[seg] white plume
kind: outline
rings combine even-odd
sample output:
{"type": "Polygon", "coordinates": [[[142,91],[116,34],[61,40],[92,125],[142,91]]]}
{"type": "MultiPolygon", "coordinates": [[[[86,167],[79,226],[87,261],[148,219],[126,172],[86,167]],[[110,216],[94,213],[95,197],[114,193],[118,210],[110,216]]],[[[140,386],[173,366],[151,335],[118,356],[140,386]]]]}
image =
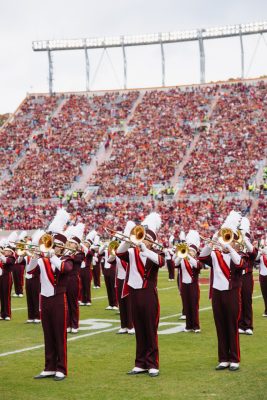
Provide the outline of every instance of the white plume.
{"type": "Polygon", "coordinates": [[[84,232],[85,226],[85,224],[83,223],[79,223],[75,226],[74,227],[74,232],[73,236],[75,236],[79,238],[81,240],[82,240],[84,232]]]}
{"type": "Polygon", "coordinates": [[[179,236],[179,240],[181,241],[185,241],[186,240],[186,236],[184,231],[181,231],[179,236]]]}
{"type": "Polygon", "coordinates": [[[232,230],[233,230],[234,233],[236,233],[241,221],[242,216],[241,215],[240,213],[233,210],[232,210],[227,217],[221,227],[222,228],[228,228],[232,230]]]}
{"type": "Polygon", "coordinates": [[[7,242],[9,243],[11,247],[15,247],[15,243],[12,243],[18,241],[18,235],[17,231],[13,231],[7,238],[7,242]]]}
{"type": "Polygon", "coordinates": [[[99,245],[100,241],[100,237],[97,233],[94,239],[93,244],[95,246],[99,245]]]}
{"type": "Polygon", "coordinates": [[[44,232],[46,231],[39,229],[37,230],[36,230],[32,236],[31,244],[32,243],[34,245],[38,245],[39,243],[39,241],[42,235],[46,233],[44,232]]]}
{"type": "Polygon", "coordinates": [[[171,235],[169,239],[169,247],[172,247],[174,243],[174,235],[171,235]]]}
{"type": "Polygon", "coordinates": [[[248,218],[246,217],[242,217],[241,222],[239,228],[241,230],[245,232],[245,233],[249,233],[250,229],[250,222],[248,218]]]}
{"type": "Polygon", "coordinates": [[[6,238],[2,238],[0,241],[0,247],[3,248],[7,246],[8,244],[7,238],[5,237],[6,238]]]}
{"type": "Polygon", "coordinates": [[[19,242],[20,241],[23,241],[27,235],[27,231],[23,230],[25,231],[21,231],[18,237],[19,242]]]}
{"type": "Polygon", "coordinates": [[[87,240],[89,240],[93,242],[97,234],[98,233],[94,230],[92,230],[87,234],[86,239],[87,240]]]}
{"type": "Polygon", "coordinates": [[[159,214],[155,212],[152,212],[147,216],[141,224],[144,226],[146,226],[151,230],[156,233],[160,228],[161,224],[161,218],[159,214]]]}
{"type": "Polygon", "coordinates": [[[59,209],[58,209],[56,214],[53,220],[50,224],[47,230],[48,232],[57,233],[63,233],[64,229],[65,226],[70,219],[70,215],[65,209],[61,208],[59,209]]]}
{"type": "Polygon", "coordinates": [[[188,246],[193,245],[197,247],[198,249],[200,246],[200,238],[199,233],[195,230],[189,230],[188,234],[186,236],[186,241],[188,245],[188,246]]]}
{"type": "Polygon", "coordinates": [[[64,234],[67,238],[68,239],[69,239],[74,236],[75,236],[75,226],[73,225],[69,225],[65,231],[64,230],[64,234]]]}

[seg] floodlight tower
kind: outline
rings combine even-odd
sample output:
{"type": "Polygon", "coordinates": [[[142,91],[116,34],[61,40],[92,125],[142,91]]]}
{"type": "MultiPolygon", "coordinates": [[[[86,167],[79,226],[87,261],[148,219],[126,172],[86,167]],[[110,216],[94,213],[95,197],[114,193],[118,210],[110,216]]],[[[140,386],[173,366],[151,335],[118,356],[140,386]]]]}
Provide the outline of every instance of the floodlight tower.
{"type": "Polygon", "coordinates": [[[110,37],[104,37],[66,40],[49,40],[33,41],[33,51],[44,51],[48,52],[49,69],[49,92],[53,93],[53,67],[52,52],[56,51],[79,50],[83,50],[85,54],[86,86],[86,90],[90,91],[90,67],[88,50],[95,49],[122,48],[123,61],[123,88],[127,89],[127,64],[126,47],[135,46],[137,47],[145,45],[159,45],[161,50],[161,64],[162,86],[165,87],[165,61],[164,44],[196,41],[199,46],[200,68],[200,83],[205,83],[206,79],[205,74],[205,54],[204,41],[212,39],[220,39],[234,37],[240,37],[241,59],[241,77],[244,78],[244,55],[243,37],[247,35],[253,35],[258,34],[262,35],[267,32],[267,22],[252,23],[201,29],[195,29],[191,30],[132,36],[131,35],[110,37]]]}

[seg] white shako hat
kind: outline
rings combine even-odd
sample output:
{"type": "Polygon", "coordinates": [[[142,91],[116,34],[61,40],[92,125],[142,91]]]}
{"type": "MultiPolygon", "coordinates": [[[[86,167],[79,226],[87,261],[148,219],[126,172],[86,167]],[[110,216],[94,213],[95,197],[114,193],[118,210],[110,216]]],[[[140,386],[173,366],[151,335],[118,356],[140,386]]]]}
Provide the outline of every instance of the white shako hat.
{"type": "Polygon", "coordinates": [[[186,236],[186,242],[188,246],[197,252],[200,246],[200,237],[198,231],[194,230],[189,230],[188,234],[186,236]]]}
{"type": "Polygon", "coordinates": [[[67,238],[64,234],[64,229],[67,223],[70,219],[70,215],[65,209],[61,208],[59,209],[58,209],[56,214],[54,218],[50,224],[47,231],[53,234],[55,244],[59,244],[61,245],[66,243],[67,239],[67,238]]]}
{"type": "Polygon", "coordinates": [[[85,224],[83,223],[78,223],[77,225],[69,226],[65,232],[64,233],[67,238],[69,242],[74,242],[72,243],[80,244],[82,240],[84,232],[85,226],[85,224]]]}
{"type": "Polygon", "coordinates": [[[155,241],[157,240],[157,233],[160,228],[161,224],[161,218],[159,214],[155,212],[152,212],[147,216],[141,224],[141,225],[145,227],[146,235],[150,240],[155,241]]]}
{"type": "Polygon", "coordinates": [[[225,228],[231,229],[234,233],[236,235],[239,228],[239,227],[242,217],[240,213],[233,210],[232,210],[227,217],[221,227],[222,229],[225,228]]]}
{"type": "Polygon", "coordinates": [[[179,239],[181,242],[182,242],[186,240],[186,236],[184,231],[183,230],[180,232],[179,239]]]}
{"type": "Polygon", "coordinates": [[[4,249],[2,250],[7,250],[12,251],[13,255],[15,255],[15,251],[16,245],[14,242],[18,241],[18,235],[17,231],[13,231],[6,239],[6,241],[4,245],[4,249]]]}
{"type": "Polygon", "coordinates": [[[27,232],[28,231],[24,230],[20,232],[18,236],[18,240],[19,242],[24,241],[25,237],[27,237],[27,232]]]}
{"type": "Polygon", "coordinates": [[[85,239],[85,241],[91,244],[93,244],[95,240],[96,236],[98,236],[96,230],[95,231],[94,229],[90,231],[87,235],[85,239]]]}

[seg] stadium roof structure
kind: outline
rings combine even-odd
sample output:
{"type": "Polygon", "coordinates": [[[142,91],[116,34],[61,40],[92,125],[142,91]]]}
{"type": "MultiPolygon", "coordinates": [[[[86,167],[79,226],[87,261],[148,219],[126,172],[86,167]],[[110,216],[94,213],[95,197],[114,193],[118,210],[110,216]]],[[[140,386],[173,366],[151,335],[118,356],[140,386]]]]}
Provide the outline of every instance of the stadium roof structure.
{"type": "Polygon", "coordinates": [[[53,93],[53,63],[51,53],[55,51],[80,50],[85,50],[86,80],[86,90],[89,91],[89,74],[90,72],[88,50],[93,49],[122,48],[124,64],[124,88],[127,89],[127,60],[125,48],[131,46],[156,45],[161,45],[162,86],[165,87],[165,63],[164,44],[194,41],[198,41],[199,45],[200,65],[200,83],[205,83],[205,56],[204,41],[211,39],[218,39],[234,37],[240,37],[241,57],[241,75],[244,79],[244,57],[243,36],[248,35],[262,34],[267,32],[267,22],[250,23],[198,29],[150,34],[138,35],[130,35],[107,37],[97,37],[78,39],[44,40],[33,41],[32,45],[33,51],[44,51],[48,52],[49,68],[49,92],[53,93]]]}

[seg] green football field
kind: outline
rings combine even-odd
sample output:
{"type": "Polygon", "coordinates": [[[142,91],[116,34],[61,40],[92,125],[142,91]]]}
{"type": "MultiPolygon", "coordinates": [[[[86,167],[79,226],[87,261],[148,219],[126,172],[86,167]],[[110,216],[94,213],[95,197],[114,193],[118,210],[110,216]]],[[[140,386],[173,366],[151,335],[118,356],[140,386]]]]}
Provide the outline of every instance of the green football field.
{"type": "MultiPolygon", "coordinates": [[[[201,285],[200,313],[201,334],[180,332],[185,324],[178,319],[181,308],[181,302],[178,294],[176,282],[169,282],[166,269],[159,272],[159,294],[161,309],[159,333],[160,365],[160,377],[150,378],[147,374],[139,376],[127,376],[126,372],[134,366],[135,350],[135,337],[130,335],[117,335],[116,332],[119,327],[119,317],[116,311],[106,311],[107,302],[104,284],[99,290],[92,289],[93,303],[91,307],[80,307],[81,330],[78,335],[68,335],[68,378],[58,383],[52,380],[34,380],[33,376],[42,371],[44,366],[43,334],[41,325],[26,325],[26,299],[12,299],[13,314],[10,322],[0,320],[0,400],[75,399],[79,400],[88,399],[143,399],[248,399],[267,399],[267,318],[263,318],[263,302],[258,282],[255,283],[253,298],[254,320],[254,336],[241,335],[241,368],[238,372],[222,371],[214,371],[217,364],[217,341],[210,302],[208,298],[208,285],[201,285]]],[[[207,276],[208,272],[204,271],[201,275],[202,278],[207,276]]]]}

